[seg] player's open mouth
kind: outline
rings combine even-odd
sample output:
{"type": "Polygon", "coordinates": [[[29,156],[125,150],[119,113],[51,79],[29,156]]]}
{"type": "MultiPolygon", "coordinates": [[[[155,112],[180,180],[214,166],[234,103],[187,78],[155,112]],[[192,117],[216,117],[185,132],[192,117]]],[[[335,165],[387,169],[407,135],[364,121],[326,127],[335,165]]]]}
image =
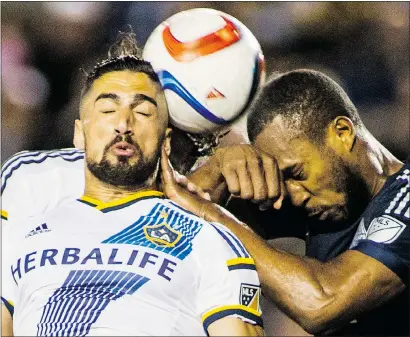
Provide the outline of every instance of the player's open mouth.
{"type": "Polygon", "coordinates": [[[134,155],[135,151],[135,147],[132,145],[126,142],[119,142],[114,145],[113,150],[114,154],[118,156],[125,156],[130,157],[134,155]]]}

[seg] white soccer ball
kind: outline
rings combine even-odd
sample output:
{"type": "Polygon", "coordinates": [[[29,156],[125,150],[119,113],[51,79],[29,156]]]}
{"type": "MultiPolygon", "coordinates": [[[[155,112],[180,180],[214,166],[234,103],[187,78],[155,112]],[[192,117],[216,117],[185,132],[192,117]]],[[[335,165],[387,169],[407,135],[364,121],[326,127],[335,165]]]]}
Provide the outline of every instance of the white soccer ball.
{"type": "Polygon", "coordinates": [[[210,9],[198,8],[181,12],[174,15],[159,25],[150,36],[143,51],[143,58],[151,63],[153,67],[158,74],[165,92],[170,115],[171,123],[175,126],[192,133],[209,133],[214,132],[228,125],[245,111],[254,97],[258,87],[265,81],[264,60],[261,48],[257,40],[246,26],[233,17],[225,13],[210,9]]]}

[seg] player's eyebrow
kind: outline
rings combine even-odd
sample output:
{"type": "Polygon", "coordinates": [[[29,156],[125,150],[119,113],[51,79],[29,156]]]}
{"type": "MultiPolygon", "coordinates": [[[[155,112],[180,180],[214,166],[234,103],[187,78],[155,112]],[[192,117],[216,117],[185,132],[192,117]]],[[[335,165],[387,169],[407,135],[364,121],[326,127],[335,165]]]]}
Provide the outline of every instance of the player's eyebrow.
{"type": "Polygon", "coordinates": [[[300,167],[300,165],[299,163],[296,163],[289,165],[285,167],[281,168],[281,171],[284,179],[288,178],[292,176],[296,168],[300,167]]]}
{"type": "MultiPolygon", "coordinates": [[[[157,102],[152,98],[144,94],[135,94],[132,105],[134,106],[139,104],[143,102],[143,101],[147,101],[151,103],[155,106],[157,106],[157,102]]],[[[117,94],[113,93],[102,93],[96,98],[95,102],[96,102],[101,99],[109,99],[113,100],[117,103],[119,102],[120,98],[117,94]]]]}
{"type": "Polygon", "coordinates": [[[95,102],[96,102],[101,99],[111,99],[117,102],[118,102],[120,98],[119,97],[119,96],[113,93],[104,93],[100,94],[96,99],[95,102]]]}
{"type": "Polygon", "coordinates": [[[133,105],[136,105],[144,101],[147,101],[151,103],[155,106],[157,107],[157,102],[152,98],[146,95],[142,94],[137,94],[134,96],[133,105]]]}

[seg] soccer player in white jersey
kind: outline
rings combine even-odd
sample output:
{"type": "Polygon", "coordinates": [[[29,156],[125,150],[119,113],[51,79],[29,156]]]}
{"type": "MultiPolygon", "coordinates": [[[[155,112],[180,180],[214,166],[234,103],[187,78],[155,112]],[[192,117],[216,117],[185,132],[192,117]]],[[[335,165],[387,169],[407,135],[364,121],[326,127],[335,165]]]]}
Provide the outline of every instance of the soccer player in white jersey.
{"type": "MultiPolygon", "coordinates": [[[[84,190],[84,151],[76,148],[68,148],[64,149],[35,151],[21,151],[10,158],[2,165],[1,178],[2,219],[11,222],[45,212],[54,208],[66,200],[81,196],[84,190]]],[[[206,156],[218,144],[218,139],[210,136],[200,135],[194,141],[186,132],[173,127],[173,135],[171,142],[173,150],[169,158],[173,166],[180,174],[186,174],[192,168],[199,157],[206,156]]]]}
{"type": "MultiPolygon", "coordinates": [[[[160,182],[158,178],[161,150],[170,152],[171,131],[168,127],[168,116],[165,98],[157,77],[150,64],[124,51],[129,43],[119,43],[117,56],[98,64],[88,76],[80,108],[80,118],[75,125],[75,145],[85,150],[85,189],[83,197],[65,201],[54,209],[27,219],[15,226],[3,226],[2,283],[2,335],[76,336],[95,335],[212,335],[262,335],[261,311],[259,306],[260,286],[253,260],[238,239],[226,228],[216,223],[210,224],[188,212],[169,200],[160,192],[160,182]]],[[[122,42],[126,41],[130,37],[122,36],[122,42]]]]}

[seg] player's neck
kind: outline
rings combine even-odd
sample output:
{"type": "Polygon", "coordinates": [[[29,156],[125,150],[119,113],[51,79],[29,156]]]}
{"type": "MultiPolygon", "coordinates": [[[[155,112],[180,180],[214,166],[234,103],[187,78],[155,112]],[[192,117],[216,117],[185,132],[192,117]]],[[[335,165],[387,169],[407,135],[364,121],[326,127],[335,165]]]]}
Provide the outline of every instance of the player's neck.
{"type": "Polygon", "coordinates": [[[97,178],[87,169],[85,171],[85,187],[84,196],[85,196],[104,202],[109,202],[118,200],[135,194],[139,192],[151,190],[159,191],[157,181],[154,177],[148,180],[146,184],[142,186],[137,186],[130,188],[115,186],[108,184],[103,182],[97,178]]]}
{"type": "Polygon", "coordinates": [[[371,133],[365,130],[363,136],[359,142],[359,152],[358,154],[359,170],[362,174],[362,178],[367,184],[371,197],[374,197],[381,189],[385,183],[388,177],[399,171],[404,164],[400,161],[378,141],[374,137],[371,133]]]}

